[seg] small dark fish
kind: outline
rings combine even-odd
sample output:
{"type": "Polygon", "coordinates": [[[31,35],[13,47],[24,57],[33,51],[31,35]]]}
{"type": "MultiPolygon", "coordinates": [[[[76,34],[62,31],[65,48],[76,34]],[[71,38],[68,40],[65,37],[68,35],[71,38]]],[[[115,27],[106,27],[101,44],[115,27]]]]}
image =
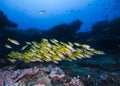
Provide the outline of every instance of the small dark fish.
{"type": "Polygon", "coordinates": [[[45,11],[39,11],[38,13],[42,15],[43,14],[45,14],[45,11]]]}
{"type": "Polygon", "coordinates": [[[24,42],[28,45],[31,45],[31,43],[29,42],[24,42]]]}

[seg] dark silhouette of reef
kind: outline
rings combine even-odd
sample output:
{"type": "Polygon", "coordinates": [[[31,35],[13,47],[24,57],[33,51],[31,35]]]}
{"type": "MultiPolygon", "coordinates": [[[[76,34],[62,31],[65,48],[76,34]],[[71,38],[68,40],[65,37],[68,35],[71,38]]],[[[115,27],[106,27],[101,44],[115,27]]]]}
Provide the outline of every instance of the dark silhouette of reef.
{"type": "Polygon", "coordinates": [[[5,14],[0,10],[0,28],[9,27],[13,27],[14,28],[18,26],[17,24],[9,20],[5,14]]]}
{"type": "Polygon", "coordinates": [[[62,41],[66,42],[67,41],[74,41],[76,36],[76,32],[78,31],[82,24],[83,23],[79,20],[74,20],[76,21],[72,21],[74,22],[70,24],[62,24],[55,26],[49,30],[48,30],[42,35],[48,38],[54,38],[59,40],[62,41]]]}
{"type": "MultiPolygon", "coordinates": [[[[7,54],[9,50],[5,49],[4,44],[5,46],[6,40],[10,35],[15,34],[17,34],[11,30],[9,29],[12,28],[16,28],[18,25],[15,23],[9,20],[5,14],[4,15],[3,11],[0,10],[0,62],[4,63],[3,64],[7,62],[5,61],[6,57],[6,53],[7,54]],[[3,60],[3,58],[4,58],[4,59],[3,60]]],[[[0,65],[2,66],[4,65],[0,65]]]]}
{"type": "Polygon", "coordinates": [[[77,37],[76,40],[79,40],[83,42],[83,43],[87,43],[87,44],[91,45],[91,46],[104,51],[109,54],[120,54],[119,52],[120,50],[120,17],[117,18],[111,21],[104,20],[99,22],[95,22],[97,23],[93,24],[92,29],[90,32],[83,32],[77,33],[77,37]]]}

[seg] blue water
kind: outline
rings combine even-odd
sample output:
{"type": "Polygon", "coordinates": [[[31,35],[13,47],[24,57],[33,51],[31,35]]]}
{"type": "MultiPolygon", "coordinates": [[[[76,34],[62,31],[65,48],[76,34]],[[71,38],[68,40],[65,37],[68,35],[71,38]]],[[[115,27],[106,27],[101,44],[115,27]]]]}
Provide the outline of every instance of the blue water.
{"type": "Polygon", "coordinates": [[[96,22],[103,20],[112,20],[115,18],[120,16],[120,1],[118,0],[21,0],[0,0],[0,9],[6,14],[9,19],[13,21],[19,25],[18,28],[21,29],[36,28],[40,29],[45,30],[49,29],[55,25],[57,25],[61,23],[70,23],[77,19],[79,19],[83,22],[82,26],[79,31],[89,31],[91,30],[91,26],[96,22]],[[38,13],[41,11],[45,11],[44,12],[43,14],[38,13]]]}

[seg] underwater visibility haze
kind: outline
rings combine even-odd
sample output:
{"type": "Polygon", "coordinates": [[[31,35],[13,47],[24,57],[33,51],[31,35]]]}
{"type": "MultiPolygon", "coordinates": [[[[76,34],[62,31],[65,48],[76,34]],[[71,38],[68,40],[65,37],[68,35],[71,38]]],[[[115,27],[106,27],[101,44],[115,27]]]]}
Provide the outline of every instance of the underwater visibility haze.
{"type": "Polygon", "coordinates": [[[49,1],[41,0],[43,1],[39,0],[26,0],[22,1],[18,0],[19,1],[13,0],[1,0],[0,3],[0,9],[5,12],[9,19],[19,24],[19,28],[21,29],[34,28],[45,29],[49,29],[55,25],[62,23],[70,23],[77,19],[83,20],[81,21],[84,22],[81,30],[83,31],[87,31],[91,30],[91,25],[98,21],[105,19],[111,20],[119,16],[120,15],[119,6],[119,0],[67,0],[63,1],[59,0],[47,0],[49,1]]]}
{"type": "Polygon", "coordinates": [[[0,86],[120,86],[120,0],[0,0],[0,86]]]}

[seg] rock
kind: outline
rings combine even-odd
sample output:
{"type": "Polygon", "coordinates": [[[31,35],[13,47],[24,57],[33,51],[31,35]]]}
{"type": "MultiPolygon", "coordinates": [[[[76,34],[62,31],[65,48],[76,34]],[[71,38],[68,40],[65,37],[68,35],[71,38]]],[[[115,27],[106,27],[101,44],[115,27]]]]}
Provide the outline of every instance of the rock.
{"type": "Polygon", "coordinates": [[[110,27],[109,26],[110,22],[106,20],[102,20],[104,21],[97,22],[92,26],[92,30],[91,33],[97,34],[101,33],[99,34],[104,33],[108,31],[109,31],[110,27]]]}
{"type": "Polygon", "coordinates": [[[107,54],[120,55],[119,50],[120,52],[120,46],[119,48],[120,44],[120,17],[117,18],[111,21],[105,20],[97,22],[94,24],[93,23],[92,30],[89,32],[81,32],[77,33],[76,37],[76,41],[77,40],[80,42],[85,43],[92,46],[93,48],[98,49],[103,51],[107,54]]]}
{"type": "Polygon", "coordinates": [[[0,28],[7,27],[11,27],[16,28],[18,25],[15,23],[9,20],[5,14],[3,13],[4,12],[0,10],[0,28]]]}
{"type": "Polygon", "coordinates": [[[41,69],[48,72],[48,70],[50,74],[48,75],[52,78],[56,77],[60,79],[65,77],[65,72],[64,74],[63,70],[58,67],[54,65],[48,65],[48,67],[44,68],[41,69]]]}
{"type": "Polygon", "coordinates": [[[64,85],[62,86],[84,86],[83,82],[81,81],[79,81],[81,80],[75,77],[73,77],[69,83],[64,83],[64,85]]]}
{"type": "Polygon", "coordinates": [[[69,24],[61,24],[57,25],[52,28],[48,30],[44,33],[43,32],[43,37],[46,38],[51,39],[49,38],[54,38],[61,41],[66,41],[64,42],[69,41],[73,41],[75,38],[77,32],[82,24],[83,23],[79,20],[75,20],[73,23],[69,24]]]}
{"type": "Polygon", "coordinates": [[[36,86],[38,85],[39,86],[43,85],[46,86],[52,86],[51,81],[51,80],[48,76],[44,76],[46,77],[39,78],[35,83],[36,86]]]}

